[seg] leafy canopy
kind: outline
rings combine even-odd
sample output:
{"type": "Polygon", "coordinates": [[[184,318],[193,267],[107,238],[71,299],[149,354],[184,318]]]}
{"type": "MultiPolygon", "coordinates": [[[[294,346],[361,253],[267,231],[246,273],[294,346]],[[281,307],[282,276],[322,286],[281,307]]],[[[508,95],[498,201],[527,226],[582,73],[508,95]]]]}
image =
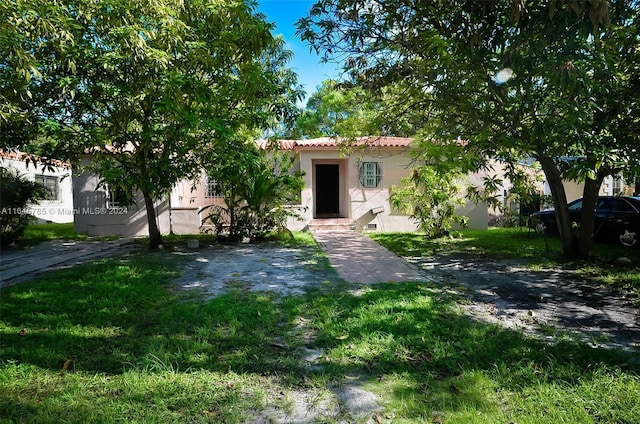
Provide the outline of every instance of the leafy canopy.
{"type": "Polygon", "coordinates": [[[160,245],[161,239],[155,219],[154,202],[161,200],[179,180],[196,176],[203,163],[204,152],[215,150],[223,153],[233,148],[237,134],[254,135],[284,119],[294,119],[296,102],[300,95],[295,74],[285,67],[292,54],[284,49],[284,41],[271,35],[272,26],[255,10],[255,3],[242,1],[203,0],[81,1],[60,3],[46,0],[9,5],[8,21],[3,28],[2,48],[18,57],[0,68],[9,77],[3,87],[2,125],[17,129],[19,122],[29,122],[30,133],[17,131],[18,136],[2,141],[3,145],[15,145],[20,141],[48,149],[51,155],[74,160],[85,150],[91,154],[90,170],[98,172],[105,183],[128,192],[141,191],[145,200],[152,246],[160,245]],[[18,86],[28,95],[16,95],[18,86]]]}
{"type": "Polygon", "coordinates": [[[342,61],[355,82],[371,93],[390,86],[400,95],[396,103],[404,103],[423,116],[424,141],[465,139],[467,151],[480,158],[503,160],[511,170],[521,160],[532,157],[538,160],[549,182],[559,219],[565,254],[590,254],[593,230],[593,214],[585,212],[577,245],[571,231],[562,179],[577,179],[585,182],[585,209],[589,211],[604,177],[622,171],[630,179],[637,173],[640,118],[637,92],[640,87],[639,8],[635,0],[608,2],[596,0],[578,0],[550,3],[522,0],[436,2],[416,0],[365,1],[357,0],[321,0],[316,3],[308,16],[298,22],[299,34],[327,58],[342,61]]]}

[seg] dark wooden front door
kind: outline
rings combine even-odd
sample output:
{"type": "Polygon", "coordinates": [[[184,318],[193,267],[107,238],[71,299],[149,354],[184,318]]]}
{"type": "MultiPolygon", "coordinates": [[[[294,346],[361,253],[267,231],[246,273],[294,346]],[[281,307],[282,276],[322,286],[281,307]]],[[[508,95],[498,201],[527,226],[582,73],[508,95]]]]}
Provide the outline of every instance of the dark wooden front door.
{"type": "Polygon", "coordinates": [[[315,187],[316,209],[315,218],[329,217],[339,217],[339,165],[335,164],[317,164],[315,167],[315,187]]]}

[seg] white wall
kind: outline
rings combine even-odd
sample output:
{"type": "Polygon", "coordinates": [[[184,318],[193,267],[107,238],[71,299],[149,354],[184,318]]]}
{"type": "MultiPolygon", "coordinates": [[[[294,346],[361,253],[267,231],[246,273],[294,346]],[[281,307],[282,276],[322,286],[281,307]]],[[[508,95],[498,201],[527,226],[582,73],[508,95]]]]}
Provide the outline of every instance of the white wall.
{"type": "Polygon", "coordinates": [[[74,221],[72,179],[71,165],[45,167],[31,163],[28,164],[16,157],[1,157],[0,164],[2,167],[15,169],[19,174],[24,175],[29,181],[35,181],[37,175],[41,175],[54,177],[58,179],[58,200],[43,200],[29,208],[29,212],[37,218],[39,222],[69,223],[74,221]]]}
{"type": "MultiPolygon", "coordinates": [[[[317,163],[339,163],[343,166],[340,177],[346,188],[345,194],[341,196],[341,211],[345,207],[344,217],[349,218],[354,222],[358,231],[400,232],[417,230],[418,226],[410,217],[392,208],[390,201],[390,187],[399,185],[401,178],[409,176],[411,161],[404,149],[387,148],[366,152],[358,152],[345,156],[334,149],[298,149],[300,169],[306,173],[304,180],[305,186],[301,198],[304,222],[289,220],[289,228],[293,230],[301,229],[313,219],[314,203],[313,194],[313,166],[317,163]],[[380,186],[376,188],[363,188],[359,181],[359,162],[378,162],[382,164],[383,174],[380,186]]],[[[486,203],[477,205],[471,203],[458,210],[470,218],[470,228],[478,229],[487,228],[488,216],[486,203]]]]}

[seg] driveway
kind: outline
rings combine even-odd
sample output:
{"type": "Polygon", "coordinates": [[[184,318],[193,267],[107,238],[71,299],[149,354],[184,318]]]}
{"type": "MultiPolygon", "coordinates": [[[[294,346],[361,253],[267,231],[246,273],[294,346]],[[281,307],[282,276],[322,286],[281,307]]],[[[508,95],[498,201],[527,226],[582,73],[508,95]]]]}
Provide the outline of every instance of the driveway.
{"type": "Polygon", "coordinates": [[[489,260],[467,255],[451,255],[441,254],[429,258],[419,257],[405,258],[410,262],[421,268],[438,287],[456,294],[467,300],[462,306],[471,317],[486,322],[499,324],[507,328],[521,330],[553,342],[558,336],[567,336],[580,339],[595,347],[621,349],[635,356],[634,362],[640,363],[640,309],[637,305],[638,299],[621,290],[596,286],[583,280],[572,270],[554,269],[530,270],[517,260],[489,260]]]}
{"type": "Polygon", "coordinates": [[[111,241],[73,241],[55,240],[24,248],[17,248],[5,249],[0,252],[0,288],[27,281],[45,273],[58,269],[73,266],[111,256],[118,256],[139,249],[139,245],[135,245],[132,239],[122,239],[111,241]]]}

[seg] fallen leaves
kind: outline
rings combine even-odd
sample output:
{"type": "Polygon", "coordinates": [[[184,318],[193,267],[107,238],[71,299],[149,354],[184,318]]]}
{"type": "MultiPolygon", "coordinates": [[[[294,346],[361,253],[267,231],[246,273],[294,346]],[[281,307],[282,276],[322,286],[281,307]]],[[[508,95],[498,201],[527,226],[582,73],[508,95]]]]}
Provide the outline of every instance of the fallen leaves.
{"type": "MultiPolygon", "coordinates": [[[[19,336],[27,336],[30,332],[27,328],[23,328],[18,332],[19,336]]],[[[39,333],[48,332],[49,330],[49,328],[46,328],[42,329],[34,330],[33,333],[39,333]]]]}
{"type": "Polygon", "coordinates": [[[62,372],[66,372],[69,368],[69,366],[73,364],[74,366],[71,370],[75,371],[75,366],[74,361],[73,359],[67,359],[63,364],[62,368],[62,372]]]}

